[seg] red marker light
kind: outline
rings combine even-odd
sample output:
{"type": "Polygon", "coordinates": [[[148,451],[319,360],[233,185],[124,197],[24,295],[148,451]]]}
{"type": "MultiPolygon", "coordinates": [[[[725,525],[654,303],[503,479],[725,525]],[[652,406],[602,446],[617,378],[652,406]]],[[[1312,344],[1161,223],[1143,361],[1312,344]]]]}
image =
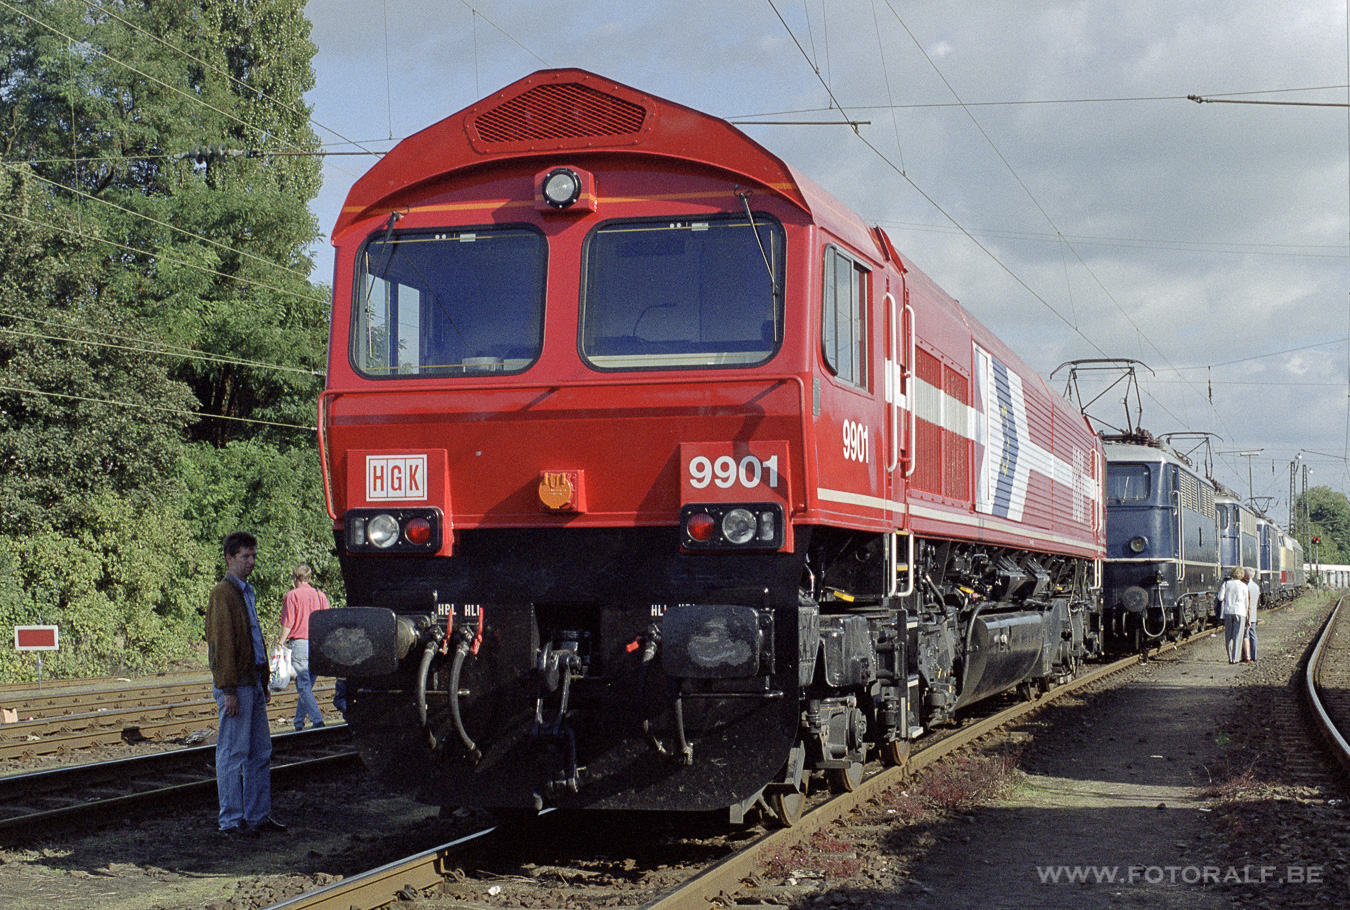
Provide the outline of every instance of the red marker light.
{"type": "Polygon", "coordinates": [[[432,534],[431,524],[426,518],[416,517],[409,520],[405,527],[405,535],[410,544],[423,545],[430,541],[432,534]]]}
{"type": "Polygon", "coordinates": [[[706,542],[712,539],[716,531],[716,522],[711,516],[705,513],[699,513],[689,516],[686,525],[686,532],[691,539],[701,542],[706,542]]]}

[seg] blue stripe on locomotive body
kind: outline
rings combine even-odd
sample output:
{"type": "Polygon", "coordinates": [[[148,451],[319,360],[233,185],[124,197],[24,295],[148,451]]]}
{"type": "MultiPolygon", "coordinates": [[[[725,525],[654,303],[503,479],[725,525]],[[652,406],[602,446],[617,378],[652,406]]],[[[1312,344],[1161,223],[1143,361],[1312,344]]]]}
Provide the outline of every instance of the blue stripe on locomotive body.
{"type": "Polygon", "coordinates": [[[996,395],[994,403],[1001,417],[1001,445],[995,457],[999,466],[993,501],[993,514],[1008,518],[1012,513],[1020,449],[1017,419],[1007,367],[996,360],[992,360],[996,395]]]}

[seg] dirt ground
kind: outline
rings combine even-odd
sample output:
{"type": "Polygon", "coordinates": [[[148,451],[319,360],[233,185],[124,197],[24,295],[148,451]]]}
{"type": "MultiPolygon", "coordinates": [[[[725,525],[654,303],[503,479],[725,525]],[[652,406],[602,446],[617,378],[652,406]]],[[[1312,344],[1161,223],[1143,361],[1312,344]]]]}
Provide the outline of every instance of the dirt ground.
{"type": "Polygon", "coordinates": [[[66,835],[24,848],[0,850],[0,910],[254,910],[403,856],[454,839],[469,823],[469,819],[439,819],[435,810],[389,794],[368,791],[353,799],[351,786],[372,787],[364,777],[353,777],[342,783],[315,784],[304,790],[274,792],[274,814],[290,826],[287,834],[232,838],[217,833],[215,804],[187,806],[177,819],[157,819],[76,836],[66,835]],[[396,837],[376,833],[397,827],[396,837]]]}
{"type": "MultiPolygon", "coordinates": [[[[1308,599],[1285,611],[1265,613],[1258,662],[1229,665],[1221,634],[1141,666],[1120,684],[1043,712],[1009,739],[988,748],[1020,753],[1006,795],[978,807],[899,826],[883,821],[905,805],[892,794],[846,832],[836,832],[833,854],[851,857],[858,872],[845,882],[817,876],[814,891],[778,898],[797,907],[850,906],[895,910],[1023,910],[1027,908],[1137,908],[1343,907],[1350,875],[1345,860],[1345,785],[1336,773],[1289,779],[1276,739],[1283,740],[1274,706],[1297,697],[1287,680],[1312,635],[1326,599],[1308,599]]],[[[1317,754],[1309,763],[1315,768],[1330,760],[1296,734],[1297,747],[1317,754]]],[[[806,860],[817,867],[829,861],[829,852],[806,860]]],[[[919,778],[911,786],[916,792],[936,784],[919,778]]]]}

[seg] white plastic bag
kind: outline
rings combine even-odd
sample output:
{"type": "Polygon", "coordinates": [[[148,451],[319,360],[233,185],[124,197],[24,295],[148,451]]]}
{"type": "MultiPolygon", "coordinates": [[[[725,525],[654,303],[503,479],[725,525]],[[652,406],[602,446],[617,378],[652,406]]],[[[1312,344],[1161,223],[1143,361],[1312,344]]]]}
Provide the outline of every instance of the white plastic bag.
{"type": "Polygon", "coordinates": [[[270,663],[270,671],[269,690],[277,693],[285,691],[289,686],[294,676],[291,648],[287,645],[278,645],[274,650],[270,663]]]}

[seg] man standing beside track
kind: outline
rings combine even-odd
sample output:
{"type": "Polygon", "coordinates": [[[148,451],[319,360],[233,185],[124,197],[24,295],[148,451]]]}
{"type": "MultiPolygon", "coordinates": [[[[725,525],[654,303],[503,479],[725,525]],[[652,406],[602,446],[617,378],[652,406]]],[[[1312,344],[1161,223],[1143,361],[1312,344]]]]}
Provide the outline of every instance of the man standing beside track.
{"type": "Polygon", "coordinates": [[[223,548],[228,574],[211,590],[205,618],[205,634],[219,720],[216,765],[219,806],[219,831],[230,835],[285,831],[285,826],[271,818],[270,760],[272,752],[267,706],[270,700],[266,648],[257,616],[254,590],[246,580],[255,566],[257,541],[249,532],[233,531],[224,538],[223,548]]]}
{"type": "Polygon", "coordinates": [[[1246,569],[1246,581],[1249,592],[1249,604],[1247,624],[1243,647],[1243,662],[1255,661],[1257,641],[1255,627],[1258,623],[1257,614],[1258,603],[1261,595],[1261,590],[1251,569],[1246,569]]]}
{"type": "Polygon", "coordinates": [[[310,585],[311,570],[308,565],[300,564],[295,568],[293,579],[295,587],[286,595],[280,621],[282,627],[281,644],[291,641],[292,655],[297,692],[297,705],[294,723],[296,731],[302,730],[307,716],[311,718],[315,727],[324,727],[324,719],[313,693],[313,678],[309,671],[308,650],[308,629],[310,615],[315,611],[327,609],[329,605],[325,595],[310,585]]]}

